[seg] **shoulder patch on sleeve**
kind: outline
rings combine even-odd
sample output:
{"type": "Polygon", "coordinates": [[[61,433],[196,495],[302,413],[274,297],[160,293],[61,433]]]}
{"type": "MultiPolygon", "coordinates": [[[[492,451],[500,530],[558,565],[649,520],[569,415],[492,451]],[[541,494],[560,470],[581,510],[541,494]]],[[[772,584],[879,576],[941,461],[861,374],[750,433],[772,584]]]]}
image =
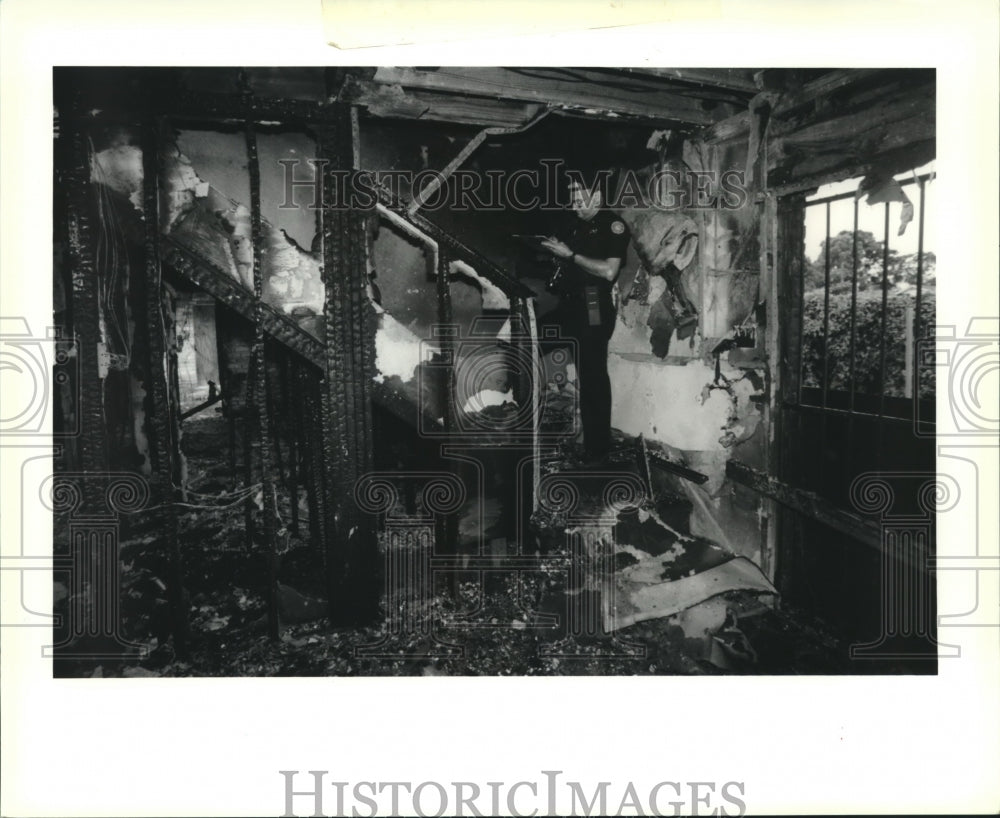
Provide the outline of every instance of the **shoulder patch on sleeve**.
{"type": "Polygon", "coordinates": [[[625,229],[624,223],[616,219],[611,225],[611,231],[617,235],[620,235],[624,233],[625,229]]]}

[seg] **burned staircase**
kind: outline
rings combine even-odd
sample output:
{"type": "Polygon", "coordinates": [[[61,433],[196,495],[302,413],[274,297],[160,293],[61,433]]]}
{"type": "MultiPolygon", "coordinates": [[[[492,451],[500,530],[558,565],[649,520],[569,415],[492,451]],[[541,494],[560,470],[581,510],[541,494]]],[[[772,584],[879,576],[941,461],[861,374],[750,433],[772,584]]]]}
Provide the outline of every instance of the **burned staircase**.
{"type": "MultiPolygon", "coordinates": [[[[161,260],[173,271],[252,324],[257,318],[258,300],[254,293],[212,259],[175,236],[161,236],[161,260]]],[[[383,189],[379,206],[380,212],[401,220],[435,245],[439,258],[457,259],[472,267],[511,298],[513,313],[523,313],[533,292],[494,263],[430,220],[410,211],[383,189]]],[[[326,372],[325,344],[292,316],[263,301],[260,305],[260,320],[267,338],[287,349],[321,373],[326,372]]],[[[422,409],[417,391],[398,388],[376,379],[372,389],[372,401],[409,425],[419,427],[422,409]]],[[[438,283],[442,310],[439,316],[441,324],[450,323],[447,293],[448,280],[447,265],[439,262],[437,272],[445,278],[438,283]]],[[[423,423],[434,422],[425,412],[423,423]]],[[[318,330],[322,335],[322,317],[318,330]]]]}

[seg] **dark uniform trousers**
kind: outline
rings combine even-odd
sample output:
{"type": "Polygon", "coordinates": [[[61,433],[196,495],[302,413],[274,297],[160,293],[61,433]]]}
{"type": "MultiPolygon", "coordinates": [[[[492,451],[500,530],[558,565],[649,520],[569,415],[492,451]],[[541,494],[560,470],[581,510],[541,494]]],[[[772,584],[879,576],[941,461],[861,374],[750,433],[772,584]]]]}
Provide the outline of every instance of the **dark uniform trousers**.
{"type": "Polygon", "coordinates": [[[601,457],[608,453],[611,442],[611,417],[612,393],[607,363],[609,341],[613,332],[615,319],[613,311],[609,321],[604,320],[600,326],[587,327],[578,334],[577,366],[578,370],[580,407],[585,449],[589,457],[601,457]]]}
{"type": "MultiPolygon", "coordinates": [[[[613,283],[587,273],[569,261],[563,264],[565,282],[556,313],[565,333],[576,341],[576,364],[579,382],[579,402],[586,454],[590,458],[601,458],[609,452],[611,441],[611,414],[612,394],[608,368],[608,346],[615,327],[616,317],[612,295],[613,283]]],[[[625,259],[629,235],[624,223],[609,211],[601,210],[591,220],[578,224],[567,244],[578,255],[597,260],[613,258],[625,259]]]]}

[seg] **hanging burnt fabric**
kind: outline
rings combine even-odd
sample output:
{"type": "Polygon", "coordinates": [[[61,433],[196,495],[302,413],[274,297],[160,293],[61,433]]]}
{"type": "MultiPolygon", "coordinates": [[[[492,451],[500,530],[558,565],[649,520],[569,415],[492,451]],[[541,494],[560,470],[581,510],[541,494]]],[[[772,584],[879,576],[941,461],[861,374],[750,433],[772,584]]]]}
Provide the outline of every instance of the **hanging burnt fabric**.
{"type": "Polygon", "coordinates": [[[678,270],[684,270],[694,258],[698,247],[698,227],[693,219],[679,212],[654,207],[641,210],[636,210],[622,214],[629,227],[637,253],[644,266],[652,274],[660,274],[672,263],[678,270]]]}
{"type": "Polygon", "coordinates": [[[899,227],[897,235],[902,237],[908,224],[912,221],[914,213],[913,205],[900,184],[896,179],[882,175],[878,171],[863,178],[855,194],[856,201],[867,194],[866,204],[871,205],[882,203],[898,202],[902,204],[899,227]]]}
{"type": "Polygon", "coordinates": [[[697,327],[698,313],[687,294],[682,281],[681,272],[674,264],[668,264],[663,276],[667,285],[660,297],[651,307],[647,323],[652,331],[650,341],[653,354],[663,359],[669,352],[670,343],[675,330],[679,341],[692,337],[697,327]]]}
{"type": "Polygon", "coordinates": [[[650,342],[653,354],[663,359],[668,354],[671,340],[676,324],[670,304],[672,300],[668,290],[664,290],[659,299],[651,306],[647,324],[651,330],[650,342]]]}
{"type": "Polygon", "coordinates": [[[674,313],[677,325],[677,336],[680,341],[692,336],[697,326],[698,312],[684,285],[681,268],[673,264],[669,264],[664,274],[667,283],[667,287],[674,300],[674,313]]]}

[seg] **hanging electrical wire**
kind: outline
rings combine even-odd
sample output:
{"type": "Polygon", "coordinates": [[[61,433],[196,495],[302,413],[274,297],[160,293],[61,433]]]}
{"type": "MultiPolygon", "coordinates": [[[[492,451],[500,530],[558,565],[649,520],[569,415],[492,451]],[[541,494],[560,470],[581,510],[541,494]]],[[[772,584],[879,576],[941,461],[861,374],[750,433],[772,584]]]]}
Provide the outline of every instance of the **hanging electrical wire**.
{"type": "MultiPolygon", "coordinates": [[[[224,492],[218,495],[211,495],[194,492],[188,489],[187,493],[204,498],[213,497],[217,499],[224,499],[228,502],[220,504],[210,503],[192,503],[181,501],[170,502],[123,513],[135,514],[146,513],[168,507],[181,507],[194,509],[225,510],[240,505],[262,489],[262,483],[256,483],[231,492],[224,492]]],[[[175,484],[174,489],[178,488],[175,484]]]]}
{"type": "Polygon", "coordinates": [[[98,274],[98,285],[100,312],[106,331],[105,340],[110,350],[123,356],[123,363],[126,367],[131,363],[132,348],[128,328],[128,307],[126,294],[131,274],[124,229],[118,216],[115,204],[110,193],[109,179],[97,155],[93,140],[87,136],[88,151],[91,168],[96,184],[98,232],[95,251],[98,274]]]}

